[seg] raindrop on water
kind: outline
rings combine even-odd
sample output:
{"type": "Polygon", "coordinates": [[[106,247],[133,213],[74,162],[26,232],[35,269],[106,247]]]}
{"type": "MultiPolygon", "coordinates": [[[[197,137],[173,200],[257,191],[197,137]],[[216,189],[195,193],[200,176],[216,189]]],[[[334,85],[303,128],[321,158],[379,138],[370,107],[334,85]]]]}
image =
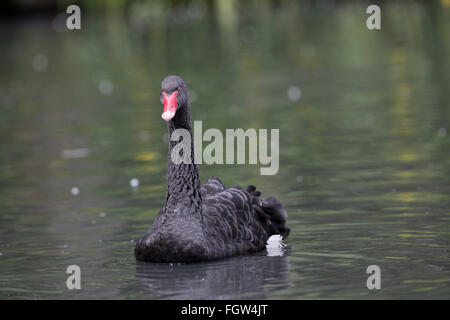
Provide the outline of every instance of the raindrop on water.
{"type": "Polygon", "coordinates": [[[198,97],[197,93],[193,90],[191,90],[193,89],[189,90],[189,101],[192,103],[196,101],[198,97]]]}
{"type": "Polygon", "coordinates": [[[288,90],[287,94],[288,98],[292,101],[297,101],[301,98],[301,94],[302,94],[300,89],[299,88],[295,86],[291,86],[288,90]]]}
{"type": "Polygon", "coordinates": [[[135,188],[139,186],[139,180],[135,178],[134,178],[130,180],[130,186],[134,188],[135,188]]]}
{"type": "Polygon", "coordinates": [[[59,13],[61,14],[56,15],[52,21],[52,27],[56,32],[61,33],[67,31],[66,23],[67,15],[63,13],[59,13]]]}
{"type": "Polygon", "coordinates": [[[139,133],[139,138],[144,141],[148,141],[150,138],[150,132],[146,130],[144,130],[139,133]]]}
{"type": "Polygon", "coordinates": [[[100,81],[98,88],[99,92],[103,95],[110,95],[113,93],[114,89],[114,85],[111,80],[107,79],[104,79],[100,81]]]}
{"type": "Polygon", "coordinates": [[[40,72],[45,70],[46,68],[47,70],[48,63],[48,59],[46,55],[40,53],[35,55],[32,62],[32,66],[34,70],[40,72]]]}

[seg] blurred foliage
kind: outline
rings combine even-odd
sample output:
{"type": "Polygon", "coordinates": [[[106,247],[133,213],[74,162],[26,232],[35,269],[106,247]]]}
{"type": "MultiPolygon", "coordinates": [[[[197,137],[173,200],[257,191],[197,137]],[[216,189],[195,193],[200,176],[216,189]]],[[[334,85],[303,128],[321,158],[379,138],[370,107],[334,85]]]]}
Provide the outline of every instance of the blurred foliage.
{"type": "MultiPolygon", "coordinates": [[[[63,9],[72,4],[77,4],[84,10],[89,12],[112,11],[125,11],[134,6],[145,7],[145,6],[154,7],[158,7],[163,9],[188,7],[194,5],[199,5],[206,6],[210,8],[217,7],[229,7],[252,4],[253,5],[270,6],[274,8],[285,6],[292,2],[307,8],[329,9],[339,5],[360,4],[368,6],[370,4],[377,4],[381,5],[388,2],[409,2],[405,0],[386,1],[380,0],[373,1],[365,0],[283,0],[148,0],[150,1],[142,0],[5,0],[0,3],[2,10],[1,14],[43,12],[49,12],[63,9]]],[[[433,2],[447,8],[450,7],[450,0],[421,0],[422,4],[433,2]]]]}

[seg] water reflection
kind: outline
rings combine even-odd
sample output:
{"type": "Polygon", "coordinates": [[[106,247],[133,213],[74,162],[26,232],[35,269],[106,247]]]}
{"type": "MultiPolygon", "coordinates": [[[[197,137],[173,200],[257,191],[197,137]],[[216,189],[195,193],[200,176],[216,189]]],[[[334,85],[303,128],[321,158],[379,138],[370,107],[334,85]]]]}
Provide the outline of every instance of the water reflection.
{"type": "Polygon", "coordinates": [[[136,262],[136,276],[140,281],[147,293],[157,298],[182,299],[268,299],[272,297],[271,292],[286,289],[292,286],[289,277],[290,266],[288,255],[271,257],[261,254],[246,256],[198,264],[177,264],[179,265],[136,262]]]}

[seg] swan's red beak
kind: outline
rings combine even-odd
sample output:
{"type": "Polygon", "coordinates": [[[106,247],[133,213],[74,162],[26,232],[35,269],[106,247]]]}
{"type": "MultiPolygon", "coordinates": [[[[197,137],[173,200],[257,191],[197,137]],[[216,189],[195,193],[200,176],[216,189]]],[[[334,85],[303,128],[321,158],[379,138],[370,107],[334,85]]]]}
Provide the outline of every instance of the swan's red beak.
{"type": "Polygon", "coordinates": [[[161,118],[167,122],[171,120],[175,115],[178,106],[177,95],[178,93],[179,92],[175,91],[171,94],[167,95],[166,92],[163,92],[163,102],[164,108],[161,118]]]}

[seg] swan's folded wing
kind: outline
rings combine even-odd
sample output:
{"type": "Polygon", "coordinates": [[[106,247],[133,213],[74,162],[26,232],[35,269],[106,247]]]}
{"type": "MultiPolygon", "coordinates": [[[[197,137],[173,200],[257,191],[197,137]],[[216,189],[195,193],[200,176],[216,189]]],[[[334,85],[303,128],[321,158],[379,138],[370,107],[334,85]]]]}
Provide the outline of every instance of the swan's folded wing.
{"type": "Polygon", "coordinates": [[[218,193],[221,192],[226,189],[225,185],[221,182],[219,178],[215,177],[211,177],[205,184],[201,186],[201,193],[203,197],[205,197],[213,195],[218,193]]]}
{"type": "Polygon", "coordinates": [[[238,186],[227,188],[222,191],[212,195],[208,196],[204,199],[204,218],[212,228],[215,234],[211,237],[226,243],[242,244],[247,243],[247,250],[257,249],[262,245],[264,245],[265,231],[260,224],[255,221],[257,218],[252,207],[252,196],[247,192],[243,190],[238,186]],[[257,238],[261,237],[261,241],[257,238]]]}

